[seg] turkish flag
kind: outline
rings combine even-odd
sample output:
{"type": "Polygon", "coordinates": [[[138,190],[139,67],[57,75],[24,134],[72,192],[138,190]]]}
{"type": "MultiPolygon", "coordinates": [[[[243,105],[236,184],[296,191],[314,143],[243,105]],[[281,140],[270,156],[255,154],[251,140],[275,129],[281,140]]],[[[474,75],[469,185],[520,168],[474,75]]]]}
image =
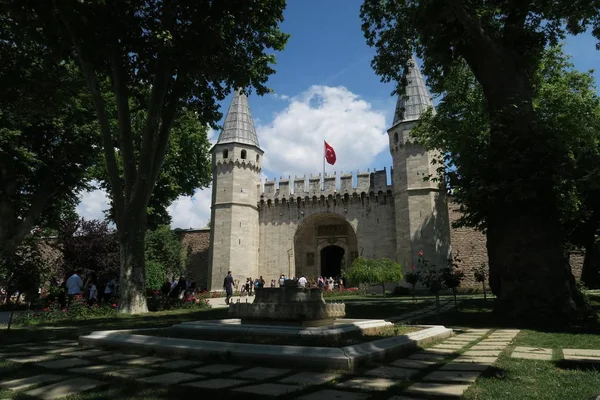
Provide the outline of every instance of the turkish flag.
{"type": "Polygon", "coordinates": [[[324,140],[325,150],[325,158],[326,160],[330,165],[334,165],[336,161],[336,154],[333,148],[325,141],[324,140]]]}

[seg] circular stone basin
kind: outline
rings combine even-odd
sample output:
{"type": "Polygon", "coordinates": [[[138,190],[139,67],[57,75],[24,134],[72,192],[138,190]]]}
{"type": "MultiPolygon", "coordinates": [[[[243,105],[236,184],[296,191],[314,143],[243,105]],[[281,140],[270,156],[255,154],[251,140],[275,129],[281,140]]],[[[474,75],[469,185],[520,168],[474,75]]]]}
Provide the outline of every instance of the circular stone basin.
{"type": "Polygon", "coordinates": [[[264,288],[255,290],[255,298],[253,303],[234,303],[229,306],[229,317],[242,319],[242,323],[258,324],[263,323],[287,325],[312,326],[332,325],[335,319],[345,317],[345,304],[338,304],[326,303],[323,297],[323,291],[318,288],[303,288],[285,285],[279,288],[264,288]]]}

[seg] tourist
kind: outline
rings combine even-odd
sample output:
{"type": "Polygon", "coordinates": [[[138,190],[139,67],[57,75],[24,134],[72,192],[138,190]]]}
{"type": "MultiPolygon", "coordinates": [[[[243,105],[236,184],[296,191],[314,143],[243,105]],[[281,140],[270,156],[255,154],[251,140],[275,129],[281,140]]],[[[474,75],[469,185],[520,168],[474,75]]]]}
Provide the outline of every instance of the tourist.
{"type": "Polygon", "coordinates": [[[307,280],[306,279],[302,274],[301,276],[298,280],[298,286],[303,288],[306,287],[307,280]]]}
{"type": "Polygon", "coordinates": [[[91,278],[89,282],[89,287],[88,306],[91,306],[90,307],[95,304],[98,300],[98,292],[96,284],[96,280],[95,278],[91,278]]]}
{"type": "Polygon", "coordinates": [[[72,300],[76,295],[80,295],[82,291],[83,287],[83,282],[80,276],[81,274],[81,270],[77,270],[68,278],[66,282],[67,296],[67,305],[70,305],[72,300]]]}
{"type": "Polygon", "coordinates": [[[228,305],[230,304],[230,300],[233,294],[233,288],[234,282],[231,271],[228,271],[227,275],[224,279],[224,281],[223,286],[226,292],[226,304],[228,305]]]}
{"type": "Polygon", "coordinates": [[[262,276],[260,276],[258,281],[259,283],[258,287],[261,288],[263,288],[265,285],[265,281],[262,276]]]}
{"type": "Polygon", "coordinates": [[[276,287],[276,283],[275,279],[272,279],[271,282],[270,286],[271,288],[275,288],[276,287]]]}
{"type": "Polygon", "coordinates": [[[248,297],[251,293],[251,278],[246,278],[246,281],[244,287],[245,291],[248,297]]]}
{"type": "Polygon", "coordinates": [[[283,287],[285,280],[285,275],[283,274],[281,274],[279,281],[279,286],[282,287],[283,287]]]}

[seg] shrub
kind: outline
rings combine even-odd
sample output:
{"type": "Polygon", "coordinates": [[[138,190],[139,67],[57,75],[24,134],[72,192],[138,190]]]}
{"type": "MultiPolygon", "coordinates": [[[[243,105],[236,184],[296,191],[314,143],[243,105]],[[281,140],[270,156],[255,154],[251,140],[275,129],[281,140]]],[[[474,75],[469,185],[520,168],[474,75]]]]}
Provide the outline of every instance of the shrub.
{"type": "Polygon", "coordinates": [[[37,311],[28,311],[16,317],[15,322],[22,325],[32,325],[67,320],[86,319],[98,317],[117,317],[117,304],[107,305],[94,305],[90,307],[82,296],[76,296],[73,300],[68,308],[62,309],[59,303],[53,301],[49,306],[37,311]]]}
{"type": "Polygon", "coordinates": [[[147,260],[146,263],[146,285],[147,289],[156,290],[160,289],[164,283],[167,275],[164,269],[163,264],[154,260],[147,260]]]}
{"type": "Polygon", "coordinates": [[[350,284],[354,285],[367,284],[371,285],[380,284],[382,285],[383,294],[385,295],[385,282],[399,282],[403,277],[401,265],[390,259],[385,258],[375,259],[368,259],[360,257],[353,261],[350,267],[346,268],[342,271],[342,275],[350,284]]]}

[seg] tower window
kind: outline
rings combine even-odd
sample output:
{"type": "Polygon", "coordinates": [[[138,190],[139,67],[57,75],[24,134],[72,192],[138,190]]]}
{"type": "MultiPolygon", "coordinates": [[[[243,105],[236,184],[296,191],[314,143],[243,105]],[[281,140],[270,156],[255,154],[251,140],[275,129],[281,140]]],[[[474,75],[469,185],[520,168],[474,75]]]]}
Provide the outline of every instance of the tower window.
{"type": "Polygon", "coordinates": [[[227,149],[223,151],[223,157],[224,159],[228,158],[228,151],[227,149]]]}
{"type": "Polygon", "coordinates": [[[257,154],[256,157],[256,161],[258,164],[260,157],[261,156],[257,154]]]}
{"type": "Polygon", "coordinates": [[[398,132],[394,133],[394,142],[396,145],[399,141],[398,133],[396,133],[398,132]]]}
{"type": "Polygon", "coordinates": [[[246,159],[247,158],[247,154],[246,150],[242,150],[241,153],[241,157],[242,159],[246,159]]]}

